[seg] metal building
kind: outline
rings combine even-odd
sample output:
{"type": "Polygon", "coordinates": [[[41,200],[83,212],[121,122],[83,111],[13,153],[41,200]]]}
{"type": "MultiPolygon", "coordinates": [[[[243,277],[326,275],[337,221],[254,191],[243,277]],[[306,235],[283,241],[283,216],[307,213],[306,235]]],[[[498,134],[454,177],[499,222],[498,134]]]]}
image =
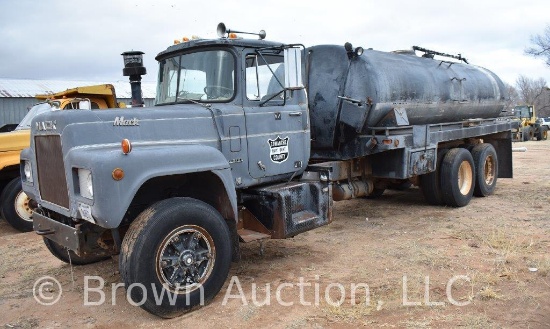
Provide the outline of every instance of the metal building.
{"type": "MultiPolygon", "coordinates": [[[[109,82],[87,81],[41,80],[17,79],[8,79],[0,78],[0,131],[9,129],[10,125],[16,125],[20,122],[27,112],[29,108],[39,101],[33,97],[38,94],[46,94],[60,92],[71,88],[108,83],[112,84],[115,88],[117,100],[131,105],[131,89],[129,81],[109,82]]],[[[142,89],[145,106],[153,106],[156,92],[156,83],[142,81],[142,89]]]]}

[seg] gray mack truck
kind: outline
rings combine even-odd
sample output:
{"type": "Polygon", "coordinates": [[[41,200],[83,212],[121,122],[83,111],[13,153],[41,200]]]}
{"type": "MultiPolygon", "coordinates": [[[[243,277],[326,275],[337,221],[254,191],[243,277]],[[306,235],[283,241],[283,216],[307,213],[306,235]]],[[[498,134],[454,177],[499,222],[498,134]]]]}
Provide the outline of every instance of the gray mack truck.
{"type": "Polygon", "coordinates": [[[301,233],[331,223],[333,201],[379,197],[387,188],[408,183],[418,185],[428,204],[465,207],[474,195],[481,197],[492,195],[498,178],[512,178],[511,130],[515,124],[507,118],[497,118],[504,107],[505,89],[501,80],[488,70],[468,64],[465,58],[416,47],[408,51],[384,52],[352,46],[321,45],[309,47],[266,41],[262,30],[259,39],[240,39],[220,22],[217,39],[198,39],[177,43],[158,54],[159,69],[156,107],[121,110],[89,110],[48,112],[33,119],[31,145],[21,153],[22,188],[39,205],[33,214],[34,228],[54,256],[72,264],[89,264],[118,254],[121,277],[133,300],[146,310],[161,317],[173,317],[208,302],[220,291],[229,273],[231,261],[239,258],[239,243],[293,237],[301,233]],[[130,289],[140,283],[147,289],[130,289]]]}

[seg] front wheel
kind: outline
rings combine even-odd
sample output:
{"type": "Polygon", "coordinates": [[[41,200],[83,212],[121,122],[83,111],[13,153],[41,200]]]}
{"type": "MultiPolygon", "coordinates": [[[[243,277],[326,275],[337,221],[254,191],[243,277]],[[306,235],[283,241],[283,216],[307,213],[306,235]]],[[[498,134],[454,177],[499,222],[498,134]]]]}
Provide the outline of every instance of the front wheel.
{"type": "Polygon", "coordinates": [[[157,203],[142,212],[131,225],[124,239],[120,259],[120,272],[132,301],[151,313],[164,318],[172,318],[192,309],[206,304],[219,292],[228,275],[231,261],[231,237],[229,229],[225,221],[216,209],[201,201],[190,198],[171,198],[157,203]]]}
{"type": "Polygon", "coordinates": [[[1,208],[2,216],[11,226],[20,231],[25,232],[33,231],[32,211],[36,208],[36,203],[28,197],[22,189],[22,185],[20,177],[17,177],[7,184],[0,198],[1,202],[1,208]]]}
{"type": "Polygon", "coordinates": [[[523,141],[529,141],[533,139],[535,134],[534,128],[531,126],[527,126],[523,128],[523,134],[522,132],[523,137],[523,141]]]}
{"type": "Polygon", "coordinates": [[[96,255],[92,254],[79,256],[73,251],[68,249],[49,239],[45,237],[43,239],[45,244],[47,248],[53,256],[66,263],[74,265],[85,265],[94,263],[99,262],[105,260],[109,258],[109,256],[101,255],[96,255]]]}

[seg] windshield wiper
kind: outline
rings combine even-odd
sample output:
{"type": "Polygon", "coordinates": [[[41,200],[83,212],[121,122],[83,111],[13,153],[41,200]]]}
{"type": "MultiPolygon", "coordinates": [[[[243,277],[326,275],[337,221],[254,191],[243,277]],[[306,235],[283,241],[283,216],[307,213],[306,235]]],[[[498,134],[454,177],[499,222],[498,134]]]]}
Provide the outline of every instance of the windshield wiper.
{"type": "Polygon", "coordinates": [[[196,100],[185,98],[177,98],[176,101],[177,102],[181,100],[186,101],[188,101],[195,104],[200,105],[206,108],[210,108],[211,106],[211,104],[207,103],[203,103],[196,100]]]}

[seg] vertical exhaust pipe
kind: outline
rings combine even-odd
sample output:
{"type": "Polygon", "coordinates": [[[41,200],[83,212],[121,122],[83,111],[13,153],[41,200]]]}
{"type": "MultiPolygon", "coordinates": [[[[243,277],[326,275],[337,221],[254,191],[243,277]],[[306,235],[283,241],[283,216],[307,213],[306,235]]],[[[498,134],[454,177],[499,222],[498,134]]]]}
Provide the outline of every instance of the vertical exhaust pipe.
{"type": "Polygon", "coordinates": [[[146,69],[143,65],[143,52],[139,51],[128,51],[121,54],[123,56],[124,62],[123,76],[129,76],[131,86],[132,98],[132,107],[143,107],[144,102],[143,100],[141,84],[142,76],[146,74],[146,69]]]}

